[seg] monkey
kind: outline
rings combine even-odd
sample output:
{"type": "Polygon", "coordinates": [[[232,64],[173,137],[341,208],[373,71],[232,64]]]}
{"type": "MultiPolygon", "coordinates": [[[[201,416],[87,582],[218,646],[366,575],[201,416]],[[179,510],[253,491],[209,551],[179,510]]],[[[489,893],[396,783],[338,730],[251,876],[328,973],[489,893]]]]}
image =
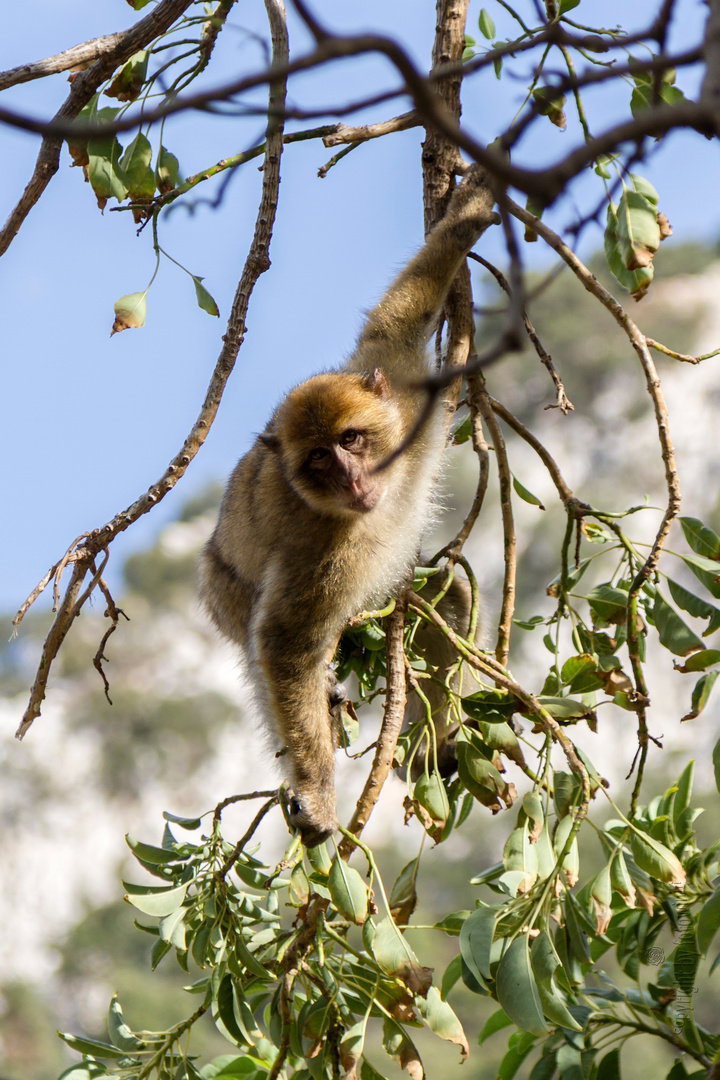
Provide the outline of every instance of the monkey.
{"type": "Polygon", "coordinates": [[[486,174],[474,165],[451,197],[447,212],[367,316],[354,352],[338,369],[314,375],[291,390],[278,405],[264,431],[232,472],[222,501],[217,525],[200,558],[200,597],[219,631],[242,648],[257,702],[290,767],[287,817],[309,848],[327,839],[337,827],[334,779],[335,727],[331,713],[333,681],[328,669],[345,623],[356,611],[375,608],[405,584],[419,550],[420,539],[430,514],[446,434],[441,401],[413,440],[387,465],[388,459],[408,438],[428,398],[420,380],[429,373],[425,347],[457,271],[479,236],[498,219],[486,174]]]}

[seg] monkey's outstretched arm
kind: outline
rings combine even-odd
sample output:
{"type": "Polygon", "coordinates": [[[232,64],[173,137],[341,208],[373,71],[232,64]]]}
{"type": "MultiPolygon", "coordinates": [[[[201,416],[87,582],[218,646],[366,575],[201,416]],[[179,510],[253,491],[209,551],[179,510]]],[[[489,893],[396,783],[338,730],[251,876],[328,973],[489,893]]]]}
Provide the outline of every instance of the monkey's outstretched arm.
{"type": "Polygon", "coordinates": [[[423,247],[394,281],[378,304],[369,313],[356,350],[348,365],[353,369],[387,368],[389,361],[387,349],[393,349],[395,354],[390,362],[395,373],[401,366],[407,374],[416,373],[418,355],[424,360],[424,347],[453,280],[465,256],[486,228],[498,221],[498,216],[493,211],[493,196],[483,169],[475,164],[453,194],[446,214],[429,234],[423,247]]]}

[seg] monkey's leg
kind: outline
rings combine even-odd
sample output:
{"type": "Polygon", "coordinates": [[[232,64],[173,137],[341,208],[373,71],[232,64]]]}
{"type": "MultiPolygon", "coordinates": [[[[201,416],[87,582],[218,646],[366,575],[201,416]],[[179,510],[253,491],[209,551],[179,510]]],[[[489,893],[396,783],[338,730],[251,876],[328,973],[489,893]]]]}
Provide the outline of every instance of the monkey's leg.
{"type": "Polygon", "coordinates": [[[328,661],[333,649],[320,642],[312,649],[313,621],[306,608],[304,621],[295,625],[268,611],[254,635],[254,659],[263,673],[261,692],[267,715],[281,745],[286,747],[290,774],[288,778],[292,789],[288,807],[290,823],[299,829],[305,846],[315,846],[329,837],[337,827],[337,819],[334,782],[335,726],[331,713],[328,661]]]}

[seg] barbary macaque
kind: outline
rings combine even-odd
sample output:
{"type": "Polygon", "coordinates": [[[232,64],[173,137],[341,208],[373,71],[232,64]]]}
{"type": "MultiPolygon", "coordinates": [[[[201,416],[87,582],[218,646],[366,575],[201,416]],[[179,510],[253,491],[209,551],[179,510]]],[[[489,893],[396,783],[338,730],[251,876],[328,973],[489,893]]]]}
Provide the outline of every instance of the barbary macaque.
{"type": "Polygon", "coordinates": [[[216,529],[203,552],[200,589],[203,602],[221,632],[242,647],[258,705],[285,753],[291,788],[287,815],[308,847],[322,842],[337,828],[334,776],[335,726],[330,711],[337,688],[328,669],[345,623],[358,611],[376,608],[408,581],[430,513],[446,433],[442,402],[414,439],[386,468],[378,470],[414,427],[428,397],[420,382],[428,372],[426,345],[453,280],[470,248],[497,216],[492,212],[493,198],[482,168],[473,166],[450,200],[447,213],[368,315],[354,353],[339,369],[313,376],[290,391],[280,403],[263,433],[234,469],[225,492],[216,529]]]}

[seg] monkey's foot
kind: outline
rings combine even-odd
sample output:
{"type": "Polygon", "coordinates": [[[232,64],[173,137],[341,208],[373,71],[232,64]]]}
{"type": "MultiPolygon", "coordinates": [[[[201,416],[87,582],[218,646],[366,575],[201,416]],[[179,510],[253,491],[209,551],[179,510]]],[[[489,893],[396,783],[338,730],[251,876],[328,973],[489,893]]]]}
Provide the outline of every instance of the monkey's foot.
{"type": "Polygon", "coordinates": [[[286,816],[290,825],[299,831],[303,844],[307,847],[314,847],[324,842],[336,831],[338,825],[335,807],[335,796],[334,789],[330,794],[326,792],[298,791],[288,788],[286,792],[287,801],[286,808],[286,816]]]}
{"type": "Polygon", "coordinates": [[[347,689],[344,683],[338,681],[336,674],[332,667],[328,667],[328,694],[329,706],[331,710],[337,706],[343,704],[348,698],[348,694],[347,689]]]}

